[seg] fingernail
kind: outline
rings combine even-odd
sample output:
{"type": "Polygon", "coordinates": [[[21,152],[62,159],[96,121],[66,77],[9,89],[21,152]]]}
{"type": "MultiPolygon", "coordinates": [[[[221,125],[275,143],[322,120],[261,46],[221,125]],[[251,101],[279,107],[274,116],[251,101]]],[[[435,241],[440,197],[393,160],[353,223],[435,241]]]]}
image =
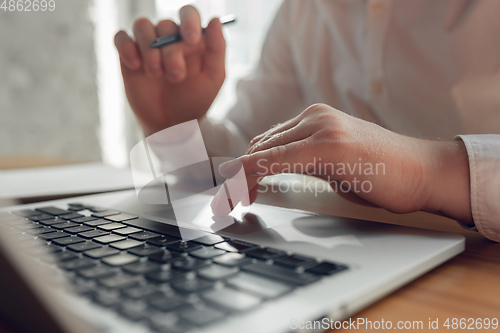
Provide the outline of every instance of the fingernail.
{"type": "Polygon", "coordinates": [[[234,176],[240,171],[242,167],[242,162],[237,159],[234,160],[222,163],[219,167],[219,171],[221,175],[227,178],[230,178],[234,176]]]}

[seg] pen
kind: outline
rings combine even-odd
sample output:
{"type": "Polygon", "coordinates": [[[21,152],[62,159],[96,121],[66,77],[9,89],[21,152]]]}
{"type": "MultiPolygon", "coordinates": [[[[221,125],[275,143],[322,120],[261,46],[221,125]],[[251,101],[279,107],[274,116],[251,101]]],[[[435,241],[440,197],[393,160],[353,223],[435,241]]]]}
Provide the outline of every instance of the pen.
{"type": "MultiPolygon", "coordinates": [[[[154,42],[150,44],[151,49],[152,48],[160,48],[182,40],[182,38],[180,34],[175,34],[177,35],[166,36],[157,38],[154,42]]],[[[220,22],[223,24],[228,24],[236,21],[236,18],[234,14],[230,14],[220,18],[220,22]]],[[[205,31],[203,27],[202,32],[205,31]]]]}

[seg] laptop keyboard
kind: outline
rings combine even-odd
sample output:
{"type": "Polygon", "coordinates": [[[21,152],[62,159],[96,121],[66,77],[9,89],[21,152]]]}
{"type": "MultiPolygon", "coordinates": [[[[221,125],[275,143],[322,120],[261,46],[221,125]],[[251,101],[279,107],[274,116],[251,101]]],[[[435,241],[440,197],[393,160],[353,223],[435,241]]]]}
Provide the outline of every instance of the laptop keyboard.
{"type": "Polygon", "coordinates": [[[103,208],[73,202],[65,209],[58,207],[45,207],[34,210],[23,210],[0,214],[0,220],[20,235],[20,241],[32,250],[31,254],[45,264],[58,267],[73,283],[78,293],[105,307],[110,308],[130,320],[143,322],[158,332],[185,332],[215,323],[237,313],[250,311],[266,301],[278,298],[296,289],[316,282],[323,277],[339,273],[348,269],[347,265],[326,261],[318,262],[316,259],[213,234],[190,241],[182,241],[178,227],[103,208]]]}

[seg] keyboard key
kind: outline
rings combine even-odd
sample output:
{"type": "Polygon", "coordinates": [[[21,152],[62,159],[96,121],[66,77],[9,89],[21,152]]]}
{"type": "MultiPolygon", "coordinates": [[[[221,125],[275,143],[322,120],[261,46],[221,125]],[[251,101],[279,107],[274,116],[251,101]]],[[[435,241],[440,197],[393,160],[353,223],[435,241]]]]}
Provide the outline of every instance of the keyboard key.
{"type": "Polygon", "coordinates": [[[130,320],[135,321],[139,321],[145,319],[150,316],[149,315],[147,305],[139,302],[126,302],[121,304],[119,310],[122,316],[123,316],[130,320]]]}
{"type": "Polygon", "coordinates": [[[119,223],[110,223],[108,224],[104,224],[97,227],[99,229],[107,231],[110,231],[116,229],[123,228],[127,227],[123,224],[119,223]]]}
{"type": "Polygon", "coordinates": [[[7,220],[9,221],[0,220],[1,223],[5,225],[11,226],[15,226],[20,224],[21,223],[26,223],[27,220],[19,218],[19,220],[7,220]]]}
{"type": "Polygon", "coordinates": [[[108,247],[100,247],[102,248],[98,248],[90,250],[84,252],[85,255],[95,259],[103,258],[104,257],[119,254],[120,252],[121,251],[108,247]]]}
{"type": "Polygon", "coordinates": [[[201,248],[201,245],[198,244],[193,242],[187,241],[188,242],[183,241],[179,241],[181,242],[172,243],[166,246],[167,250],[172,250],[178,252],[190,252],[195,250],[201,248]]]}
{"type": "Polygon", "coordinates": [[[67,237],[71,236],[71,235],[62,231],[56,231],[58,232],[48,233],[42,234],[38,236],[38,238],[46,240],[52,240],[58,238],[67,237]]]}
{"type": "Polygon", "coordinates": [[[45,226],[38,224],[33,223],[35,222],[30,222],[26,223],[17,223],[15,227],[15,229],[22,231],[26,231],[32,229],[42,228],[45,226]]]}
{"type": "Polygon", "coordinates": [[[30,216],[39,215],[40,213],[36,211],[28,209],[23,210],[13,211],[11,213],[22,217],[26,217],[30,216]]]}
{"type": "Polygon", "coordinates": [[[91,242],[88,242],[84,243],[80,243],[68,246],[68,248],[72,250],[77,252],[81,252],[93,249],[100,248],[101,246],[95,243],[91,242]]]}
{"type": "Polygon", "coordinates": [[[313,258],[296,255],[292,255],[282,258],[278,259],[274,261],[274,264],[294,269],[298,267],[308,267],[317,264],[317,261],[313,258]]]}
{"type": "Polygon", "coordinates": [[[84,215],[76,213],[72,213],[70,214],[60,215],[59,218],[66,220],[70,220],[82,217],[86,217],[84,215]]]}
{"type": "Polygon", "coordinates": [[[86,208],[91,211],[94,212],[103,212],[108,211],[108,209],[100,207],[89,205],[87,205],[86,208]]]}
{"type": "Polygon", "coordinates": [[[97,266],[89,269],[79,270],[78,273],[79,275],[89,279],[91,279],[109,277],[116,274],[116,272],[113,268],[105,266],[97,266]]]}
{"type": "Polygon", "coordinates": [[[121,213],[120,212],[114,211],[105,210],[107,211],[95,212],[90,216],[101,218],[113,215],[117,215],[121,213]]]}
{"type": "Polygon", "coordinates": [[[243,254],[237,253],[226,253],[226,254],[214,258],[213,261],[219,264],[227,266],[240,266],[251,263],[251,259],[247,257],[243,254]]]}
{"type": "Polygon", "coordinates": [[[113,234],[111,235],[102,236],[94,238],[93,239],[93,240],[99,243],[106,244],[114,242],[119,241],[126,239],[125,237],[117,235],[113,235],[113,234]]]}
{"type": "Polygon", "coordinates": [[[128,252],[141,257],[145,256],[149,256],[158,253],[163,252],[163,250],[162,249],[155,246],[153,246],[145,244],[145,245],[138,247],[133,248],[129,250],[128,251],[128,252]]]}
{"type": "Polygon", "coordinates": [[[137,284],[139,280],[139,277],[135,276],[125,275],[116,275],[116,276],[100,279],[99,282],[104,286],[110,288],[128,288],[133,286],[137,284]]]}
{"type": "Polygon", "coordinates": [[[165,283],[177,278],[184,277],[185,273],[175,270],[173,270],[169,269],[171,270],[157,271],[159,272],[150,273],[146,274],[146,278],[155,282],[160,283],[165,283]]]}
{"type": "Polygon", "coordinates": [[[162,235],[163,236],[148,239],[147,242],[148,243],[157,246],[165,246],[172,243],[179,242],[179,239],[172,237],[168,236],[164,236],[162,235]]]}
{"type": "Polygon", "coordinates": [[[213,287],[213,283],[209,281],[202,279],[197,278],[194,278],[190,279],[178,279],[172,282],[171,284],[172,288],[176,289],[178,291],[185,293],[191,293],[196,292],[207,289],[213,287]]]}
{"type": "Polygon", "coordinates": [[[72,234],[76,234],[85,232],[89,231],[94,230],[93,228],[86,226],[75,226],[77,227],[67,228],[66,227],[65,232],[68,232],[72,234]]]}
{"type": "Polygon", "coordinates": [[[172,320],[171,316],[166,316],[160,313],[161,314],[155,314],[148,317],[149,322],[150,320],[151,325],[154,329],[155,332],[160,333],[180,333],[191,332],[194,327],[186,321],[182,320],[176,320],[178,321],[172,320]]]}
{"type": "Polygon", "coordinates": [[[230,252],[242,252],[242,253],[259,248],[257,245],[237,240],[232,240],[215,245],[216,248],[224,250],[230,252]]]}
{"type": "Polygon", "coordinates": [[[45,245],[41,245],[41,246],[30,248],[28,252],[30,256],[37,257],[50,253],[60,252],[61,250],[58,246],[52,245],[49,246],[45,245]]]}
{"type": "Polygon", "coordinates": [[[77,234],[81,237],[89,239],[93,238],[110,234],[111,233],[101,230],[96,229],[94,230],[88,231],[77,234]]]}
{"type": "MultiPolygon", "coordinates": [[[[184,257],[179,254],[171,252],[167,250],[168,251],[163,251],[159,253],[154,254],[150,256],[149,255],[149,259],[162,264],[170,263],[176,260],[184,259],[186,257],[184,257]]],[[[134,253],[134,250],[129,250],[130,253],[134,253]]]]}
{"type": "MultiPolygon", "coordinates": [[[[36,242],[33,235],[25,234],[17,234],[14,236],[17,242],[27,242],[31,243],[35,241],[36,242]]],[[[39,235],[38,238],[42,238],[40,237],[44,235],[39,235]]],[[[50,234],[44,234],[48,236],[50,234]]],[[[64,234],[68,236],[70,235],[66,234],[64,234]]],[[[62,237],[64,237],[63,235],[62,237]]],[[[57,238],[56,236],[55,238],[57,238]]]]}
{"type": "Polygon", "coordinates": [[[85,239],[78,237],[65,237],[67,238],[62,238],[54,239],[52,242],[58,245],[63,246],[67,246],[73,244],[84,242],[85,242],[85,239]]]}
{"type": "Polygon", "coordinates": [[[125,236],[131,234],[136,233],[142,231],[142,230],[137,228],[131,227],[125,227],[127,228],[123,228],[112,231],[117,234],[125,236]]]}
{"type": "Polygon", "coordinates": [[[275,298],[280,296],[292,290],[292,286],[278,281],[269,279],[259,276],[252,274],[245,273],[241,273],[236,276],[229,278],[226,282],[228,285],[234,288],[246,291],[250,293],[255,294],[264,298],[275,298]]]}
{"type": "Polygon", "coordinates": [[[95,227],[107,224],[110,224],[111,222],[106,220],[100,219],[95,219],[82,223],[90,227],[95,227]]]}
{"type": "Polygon", "coordinates": [[[204,236],[193,240],[195,242],[199,243],[203,245],[209,246],[214,245],[220,243],[224,241],[224,238],[220,236],[213,234],[208,234],[204,236]]]}
{"type": "Polygon", "coordinates": [[[120,214],[103,217],[107,220],[113,221],[115,222],[119,222],[133,219],[137,219],[139,217],[126,214],[122,213],[120,214]]]}
{"type": "Polygon", "coordinates": [[[213,264],[209,266],[198,270],[198,275],[203,278],[210,280],[218,280],[227,278],[238,273],[239,269],[240,268],[234,267],[227,267],[215,264],[213,264]]]}
{"type": "Polygon", "coordinates": [[[120,293],[107,290],[100,290],[93,295],[93,300],[98,303],[106,307],[113,307],[117,306],[122,303],[120,302],[122,301],[120,293]]]}
{"type": "Polygon", "coordinates": [[[140,299],[144,299],[146,298],[151,299],[160,297],[164,294],[160,293],[157,288],[152,285],[141,285],[143,286],[138,286],[130,288],[127,289],[123,291],[123,294],[128,297],[136,300],[140,299]]]}
{"type": "Polygon", "coordinates": [[[86,208],[82,206],[80,207],[68,207],[68,210],[71,211],[78,212],[86,209],[86,208]]]}
{"type": "Polygon", "coordinates": [[[190,304],[181,299],[177,297],[163,297],[158,299],[154,299],[148,302],[150,305],[160,311],[164,312],[168,312],[182,308],[185,308],[190,307],[190,304]]]}
{"type": "Polygon", "coordinates": [[[159,234],[147,231],[143,231],[145,232],[135,233],[130,235],[129,237],[133,239],[140,240],[146,240],[160,236],[159,234]]]}
{"type": "Polygon", "coordinates": [[[49,233],[57,231],[49,227],[45,227],[47,228],[42,228],[32,229],[28,231],[27,232],[32,235],[39,235],[49,233]]]}
{"type": "Polygon", "coordinates": [[[269,265],[261,263],[252,263],[242,267],[243,270],[256,274],[265,276],[271,278],[277,279],[291,284],[300,285],[306,285],[313,282],[317,281],[319,278],[313,274],[296,272],[290,269],[278,266],[273,265],[269,265]]]}
{"type": "Polygon", "coordinates": [[[70,203],[69,202],[68,207],[73,208],[80,208],[82,210],[86,209],[84,204],[80,203],[70,203]]]}
{"type": "Polygon", "coordinates": [[[54,217],[53,215],[45,214],[41,214],[37,215],[29,216],[27,218],[32,221],[40,221],[49,219],[53,219],[54,217]]]}
{"type": "Polygon", "coordinates": [[[141,262],[138,262],[124,266],[122,269],[128,273],[135,274],[145,274],[153,272],[160,270],[160,265],[157,264],[149,261],[145,261],[141,262]]]}
{"type": "MultiPolygon", "coordinates": [[[[174,268],[185,271],[189,271],[196,270],[202,267],[204,267],[212,263],[211,262],[210,260],[205,260],[197,259],[190,257],[182,257],[177,260],[173,261],[171,264],[174,268]]],[[[153,260],[152,256],[151,259],[153,260]]]]}
{"type": "Polygon", "coordinates": [[[257,306],[261,303],[261,299],[255,296],[251,295],[235,290],[227,288],[213,290],[203,293],[202,296],[204,299],[225,309],[231,311],[245,311],[253,308],[257,306]]]}
{"type": "Polygon", "coordinates": [[[78,224],[76,223],[67,221],[67,222],[60,223],[51,225],[52,228],[59,229],[64,229],[78,226],[78,224]]]}
{"type": "Polygon", "coordinates": [[[112,243],[110,246],[121,250],[124,250],[139,246],[143,244],[143,242],[131,239],[127,239],[122,241],[112,243]]]}
{"type": "Polygon", "coordinates": [[[71,220],[72,222],[79,223],[85,223],[85,222],[97,220],[97,218],[93,217],[79,217],[81,218],[76,218],[71,220]]]}
{"type": "Polygon", "coordinates": [[[331,275],[345,270],[349,268],[348,267],[344,265],[334,263],[325,261],[320,263],[305,270],[305,272],[314,274],[319,275],[331,275]]]}
{"type": "Polygon", "coordinates": [[[78,258],[80,259],[76,259],[69,261],[64,262],[59,265],[62,268],[68,270],[78,270],[88,268],[95,266],[95,263],[88,259],[82,258],[78,258]]]}
{"type": "Polygon", "coordinates": [[[210,259],[217,256],[227,253],[226,251],[218,249],[216,249],[212,247],[205,247],[191,252],[190,251],[190,255],[201,259],[210,259]]]}
{"type": "Polygon", "coordinates": [[[47,262],[53,263],[54,262],[61,262],[71,260],[78,258],[76,254],[72,252],[68,251],[60,251],[62,252],[58,252],[47,255],[43,260],[47,262]]]}
{"type": "Polygon", "coordinates": [[[54,207],[50,206],[52,207],[46,207],[38,208],[35,210],[46,214],[58,216],[56,215],[62,215],[71,213],[71,211],[69,211],[61,209],[54,207]]]}
{"type": "Polygon", "coordinates": [[[130,264],[139,260],[139,257],[136,256],[128,253],[122,253],[124,254],[120,254],[109,257],[106,257],[102,259],[103,262],[111,266],[121,266],[125,265],[130,264]]]}
{"type": "MultiPolygon", "coordinates": [[[[153,232],[170,236],[178,238],[182,238],[181,235],[181,231],[179,227],[162,222],[155,221],[143,218],[139,218],[137,219],[123,221],[123,223],[128,225],[152,231],[153,232]]],[[[185,229],[187,233],[190,230],[185,229]]],[[[158,234],[155,236],[159,236],[158,234]]]]}
{"type": "Polygon", "coordinates": [[[268,248],[259,248],[261,249],[257,249],[249,251],[245,253],[247,256],[252,257],[263,260],[270,260],[270,259],[274,260],[286,256],[286,252],[274,249],[268,248]]]}
{"type": "Polygon", "coordinates": [[[9,225],[13,226],[17,225],[21,223],[25,223],[30,222],[30,220],[14,215],[9,215],[13,217],[6,218],[8,219],[2,218],[4,219],[0,218],[0,221],[2,221],[2,223],[5,223],[9,225]]]}
{"type": "Polygon", "coordinates": [[[47,226],[64,222],[65,221],[57,218],[53,218],[51,219],[50,219],[38,221],[40,224],[47,226]]]}
{"type": "Polygon", "coordinates": [[[225,314],[223,312],[217,311],[213,309],[207,308],[202,308],[200,309],[191,309],[184,311],[182,311],[181,316],[183,319],[196,326],[204,326],[212,323],[224,318],[225,314]]]}

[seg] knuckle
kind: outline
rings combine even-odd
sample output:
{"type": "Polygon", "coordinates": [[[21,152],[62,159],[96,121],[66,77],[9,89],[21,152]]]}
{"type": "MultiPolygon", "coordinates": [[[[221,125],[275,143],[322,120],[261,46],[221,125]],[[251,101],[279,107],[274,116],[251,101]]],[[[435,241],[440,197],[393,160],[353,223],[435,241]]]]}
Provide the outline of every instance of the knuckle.
{"type": "Polygon", "coordinates": [[[135,32],[136,31],[142,31],[152,26],[152,24],[150,20],[147,18],[143,17],[141,18],[140,18],[135,21],[133,27],[135,32]]]}
{"type": "Polygon", "coordinates": [[[144,59],[144,62],[150,66],[153,65],[157,65],[161,63],[161,61],[160,54],[157,52],[149,52],[143,55],[144,59]]]}
{"type": "Polygon", "coordinates": [[[161,35],[166,35],[173,34],[177,33],[178,29],[178,27],[176,23],[174,21],[170,20],[163,20],[159,22],[158,21],[157,27],[158,33],[161,35]]]}
{"type": "Polygon", "coordinates": [[[270,153],[271,157],[272,160],[278,163],[282,163],[280,162],[283,161],[287,150],[286,146],[279,145],[281,146],[276,146],[270,149],[270,153]]]}
{"type": "Polygon", "coordinates": [[[326,104],[320,103],[317,103],[313,104],[307,108],[302,112],[302,115],[307,116],[311,114],[315,114],[324,110],[327,106],[326,104]]]}
{"type": "Polygon", "coordinates": [[[252,146],[253,145],[260,140],[260,137],[255,137],[250,141],[250,145],[248,146],[252,146]]]}

